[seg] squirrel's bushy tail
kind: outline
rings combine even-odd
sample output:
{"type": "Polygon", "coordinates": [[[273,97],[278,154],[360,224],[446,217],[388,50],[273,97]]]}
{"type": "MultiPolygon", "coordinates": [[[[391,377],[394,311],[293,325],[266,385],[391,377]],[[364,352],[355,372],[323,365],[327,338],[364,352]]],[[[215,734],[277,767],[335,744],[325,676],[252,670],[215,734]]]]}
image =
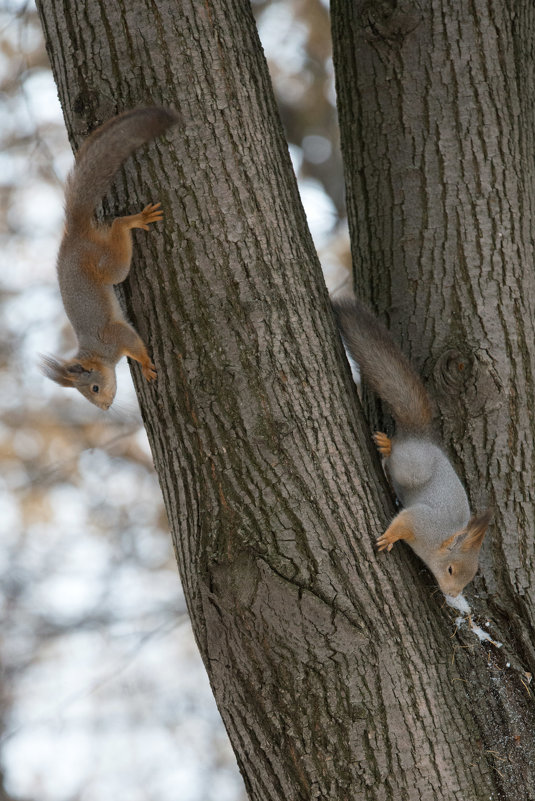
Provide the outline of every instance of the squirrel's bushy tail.
{"type": "Polygon", "coordinates": [[[168,128],[178,122],[178,115],[171,110],[156,106],[150,106],[130,110],[112,118],[93,132],[83,144],[76,155],[76,163],[67,179],[65,191],[65,208],[67,225],[89,223],[96,205],[106,192],[115,174],[125,159],[141,146],[161,134],[168,128]]]}
{"type": "Polygon", "coordinates": [[[365,383],[388,405],[399,428],[407,432],[429,432],[432,419],[432,408],[431,401],[420,379],[385,327],[381,324],[367,308],[354,298],[330,299],[336,319],[345,345],[351,356],[358,364],[365,383]]]}

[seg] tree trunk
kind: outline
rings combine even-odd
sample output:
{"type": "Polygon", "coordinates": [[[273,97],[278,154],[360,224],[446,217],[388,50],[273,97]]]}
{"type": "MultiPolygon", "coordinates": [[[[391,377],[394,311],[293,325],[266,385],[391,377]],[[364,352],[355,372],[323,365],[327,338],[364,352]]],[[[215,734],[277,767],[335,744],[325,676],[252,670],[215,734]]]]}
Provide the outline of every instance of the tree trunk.
{"type": "Polygon", "coordinates": [[[431,592],[431,578],[403,547],[387,558],[374,552],[373,539],[384,528],[387,492],[342,359],[320,270],[306,226],[249,4],[246,0],[210,0],[204,3],[136,0],[126,6],[38,1],[71,140],[79,145],[91,126],[128,107],[153,101],[173,106],[183,115],[180,129],[135,155],[114,185],[113,212],[130,213],[150,201],[162,200],[166,221],[151,236],[136,234],[136,257],[126,291],[130,313],[149,345],[158,369],[158,383],[148,386],[134,367],[134,376],[168,512],[178,562],[195,634],[251,799],[258,801],[297,799],[487,799],[501,787],[506,799],[514,772],[521,799],[523,782],[533,788],[528,762],[535,758],[529,695],[523,687],[515,638],[500,650],[461,630],[455,640],[453,618],[431,592]]]}
{"type": "MultiPolygon", "coordinates": [[[[535,668],[535,546],[533,491],[535,475],[534,380],[535,375],[533,236],[534,181],[533,148],[535,80],[533,50],[535,11],[532,3],[508,4],[488,2],[469,4],[438,0],[416,7],[413,3],[351,3],[335,0],[332,5],[334,58],[356,288],[382,315],[427,379],[440,407],[442,432],[476,508],[490,503],[495,509],[495,524],[481,556],[482,574],[474,586],[480,603],[496,624],[496,638],[506,641],[530,674],[535,668]]],[[[521,788],[512,782],[511,797],[523,797],[521,788]]],[[[532,772],[526,797],[535,797],[532,772]]]]}

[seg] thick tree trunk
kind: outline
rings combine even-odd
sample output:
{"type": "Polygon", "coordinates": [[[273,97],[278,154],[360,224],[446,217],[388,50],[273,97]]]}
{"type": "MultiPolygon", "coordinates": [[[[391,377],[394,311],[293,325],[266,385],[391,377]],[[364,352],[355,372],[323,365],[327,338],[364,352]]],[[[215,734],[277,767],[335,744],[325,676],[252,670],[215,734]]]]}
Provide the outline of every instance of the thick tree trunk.
{"type": "Polygon", "coordinates": [[[58,0],[40,0],[39,6],[69,131],[77,146],[94,123],[130,106],[153,101],[173,106],[183,115],[180,129],[134,157],[115,184],[113,211],[130,212],[150,201],[161,200],[167,217],[158,234],[136,236],[137,253],[127,293],[132,313],[153,354],[160,377],[149,387],[134,370],[144,417],[168,511],[181,575],[198,644],[251,798],[259,801],[297,799],[486,799],[511,780],[530,782],[529,761],[535,759],[529,703],[514,651],[481,645],[471,633],[459,632],[460,649],[452,619],[432,593],[430,577],[403,548],[388,558],[375,554],[372,538],[384,528],[385,486],[355,404],[347,369],[340,370],[341,356],[319,267],[306,226],[249,6],[245,0],[210,0],[206,3],[136,0],[128,5],[66,5],[58,0]]]}
{"type": "MultiPolygon", "coordinates": [[[[534,50],[535,9],[531,1],[510,6],[498,2],[458,3],[453,0],[437,0],[417,7],[412,3],[375,3],[334,0],[332,7],[335,66],[356,288],[378,309],[432,385],[439,405],[444,439],[457,456],[457,464],[476,508],[491,502],[496,511],[494,527],[482,555],[482,575],[474,586],[498,627],[495,635],[509,644],[530,674],[535,669],[535,523],[533,511],[535,468],[534,374],[535,370],[534,323],[533,218],[535,183],[533,151],[535,73],[534,50]]],[[[535,798],[532,775],[527,796],[535,798]]]]}

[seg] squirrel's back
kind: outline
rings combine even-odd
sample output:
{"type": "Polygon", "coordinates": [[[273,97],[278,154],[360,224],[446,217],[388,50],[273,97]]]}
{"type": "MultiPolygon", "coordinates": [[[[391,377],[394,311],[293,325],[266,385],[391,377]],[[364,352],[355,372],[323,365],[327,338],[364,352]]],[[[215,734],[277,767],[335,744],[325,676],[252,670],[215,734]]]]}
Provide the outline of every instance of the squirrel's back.
{"type": "MultiPolygon", "coordinates": [[[[450,529],[449,534],[461,529],[468,523],[470,512],[465,490],[450,461],[441,448],[432,441],[415,436],[402,436],[391,439],[391,452],[387,461],[388,473],[397,496],[404,507],[425,506],[432,511],[435,521],[442,521],[442,530],[435,532],[438,537],[438,546],[444,537],[445,528],[450,529]]],[[[430,524],[427,529],[433,529],[430,524]]]]}
{"type": "Polygon", "coordinates": [[[84,226],[90,223],[96,204],[102,198],[123,161],[141,146],[161,134],[168,128],[177,122],[178,118],[175,112],[158,106],[148,106],[127,111],[111,119],[91,134],[78,151],[75,165],[67,179],[65,190],[65,207],[67,228],[84,226]]]}
{"type": "Polygon", "coordinates": [[[432,404],[422,382],[387,330],[364,305],[354,298],[344,297],[331,300],[337,323],[345,345],[351,356],[358,363],[362,376],[367,384],[389,407],[400,430],[409,433],[429,434],[432,420],[432,404]]]}

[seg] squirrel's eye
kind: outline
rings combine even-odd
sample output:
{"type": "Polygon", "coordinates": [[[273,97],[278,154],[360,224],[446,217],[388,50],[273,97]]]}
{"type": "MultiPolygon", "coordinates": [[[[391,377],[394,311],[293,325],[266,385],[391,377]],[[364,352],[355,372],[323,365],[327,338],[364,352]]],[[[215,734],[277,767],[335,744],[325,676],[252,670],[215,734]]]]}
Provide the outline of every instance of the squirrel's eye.
{"type": "Polygon", "coordinates": [[[98,393],[99,391],[99,386],[97,385],[93,385],[92,388],[91,388],[94,393],[98,393]]]}
{"type": "Polygon", "coordinates": [[[453,575],[453,569],[452,565],[449,565],[448,568],[448,573],[451,575],[453,575]]]}

